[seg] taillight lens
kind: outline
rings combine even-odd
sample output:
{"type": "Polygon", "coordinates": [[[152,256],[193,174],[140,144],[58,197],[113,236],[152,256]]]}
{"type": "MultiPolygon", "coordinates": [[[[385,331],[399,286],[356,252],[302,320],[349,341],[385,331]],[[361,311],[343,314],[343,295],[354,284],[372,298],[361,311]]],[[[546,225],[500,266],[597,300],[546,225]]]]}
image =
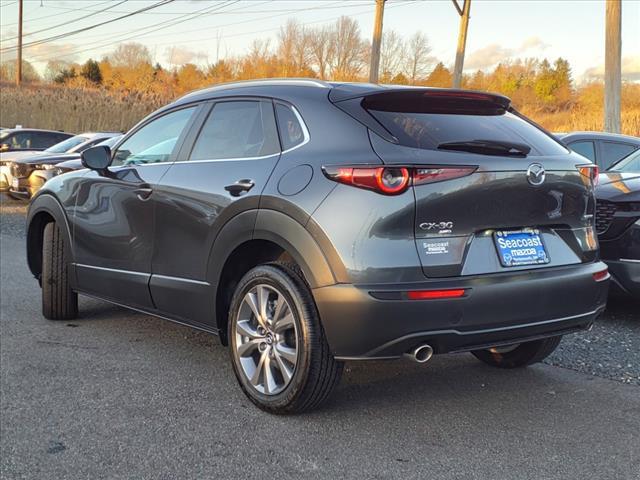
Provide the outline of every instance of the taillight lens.
{"type": "Polygon", "coordinates": [[[600,282],[608,279],[609,278],[609,274],[608,269],[605,269],[600,271],[593,274],[593,277],[596,282],[600,282]]]}
{"type": "Polygon", "coordinates": [[[356,166],[350,167],[324,166],[323,171],[329,179],[345,184],[368,189],[387,195],[396,195],[405,192],[410,184],[419,185],[453,179],[471,175],[478,167],[421,167],[417,168],[411,167],[360,167],[356,166]]]}
{"type": "Polygon", "coordinates": [[[581,165],[576,167],[582,175],[590,179],[592,185],[595,186],[598,184],[599,174],[599,167],[596,165],[581,165]]]}

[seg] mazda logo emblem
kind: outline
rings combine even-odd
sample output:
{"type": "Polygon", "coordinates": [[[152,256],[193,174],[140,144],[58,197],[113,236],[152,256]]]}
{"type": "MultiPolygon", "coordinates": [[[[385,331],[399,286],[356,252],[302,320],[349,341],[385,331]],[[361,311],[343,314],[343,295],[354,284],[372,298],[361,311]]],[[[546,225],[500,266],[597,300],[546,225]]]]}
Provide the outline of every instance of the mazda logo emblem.
{"type": "Polygon", "coordinates": [[[541,164],[537,163],[533,163],[528,167],[526,175],[527,175],[527,179],[530,184],[534,186],[538,186],[542,184],[545,180],[545,169],[541,164]]]}

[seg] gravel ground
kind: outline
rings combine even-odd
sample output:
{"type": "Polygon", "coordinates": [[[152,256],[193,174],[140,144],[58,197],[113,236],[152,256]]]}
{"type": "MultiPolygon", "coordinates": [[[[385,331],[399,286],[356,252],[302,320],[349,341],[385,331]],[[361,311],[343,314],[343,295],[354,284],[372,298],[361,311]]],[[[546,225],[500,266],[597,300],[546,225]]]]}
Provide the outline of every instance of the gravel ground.
{"type": "MultiPolygon", "coordinates": [[[[556,351],[544,363],[626,383],[640,385],[640,302],[624,296],[612,295],[605,313],[590,331],[566,336],[556,351]]],[[[24,237],[26,205],[24,202],[13,200],[3,194],[0,203],[0,233],[18,237],[24,237]]]]}

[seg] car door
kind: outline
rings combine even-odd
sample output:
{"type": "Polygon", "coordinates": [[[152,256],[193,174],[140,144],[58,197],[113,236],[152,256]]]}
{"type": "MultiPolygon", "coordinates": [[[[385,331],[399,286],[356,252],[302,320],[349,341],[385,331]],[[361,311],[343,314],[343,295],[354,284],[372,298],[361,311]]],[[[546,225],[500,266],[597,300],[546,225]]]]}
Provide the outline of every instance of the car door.
{"type": "Polygon", "coordinates": [[[154,194],[156,205],[155,243],[150,288],[154,302],[159,310],[170,316],[207,327],[213,327],[214,288],[207,281],[207,265],[212,245],[220,229],[230,218],[244,211],[257,209],[261,193],[280,156],[280,148],[272,100],[234,98],[212,102],[199,132],[186,142],[177,160],[163,177],[154,194]]]}
{"type": "Polygon", "coordinates": [[[171,164],[196,114],[197,106],[189,106],[160,114],[141,125],[118,145],[112,155],[112,164],[106,172],[89,171],[82,179],[78,188],[76,204],[72,217],[75,266],[79,290],[127,305],[150,310],[153,306],[148,286],[151,270],[151,262],[154,240],[154,189],[171,164]]]}

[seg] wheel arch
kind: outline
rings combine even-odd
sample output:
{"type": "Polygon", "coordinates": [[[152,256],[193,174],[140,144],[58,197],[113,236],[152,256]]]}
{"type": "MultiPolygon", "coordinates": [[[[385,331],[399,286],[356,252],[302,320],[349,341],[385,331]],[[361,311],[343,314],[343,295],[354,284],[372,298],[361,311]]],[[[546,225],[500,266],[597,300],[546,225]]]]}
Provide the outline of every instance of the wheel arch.
{"type": "MultiPolygon", "coordinates": [[[[42,251],[44,230],[47,224],[51,222],[57,223],[60,227],[63,234],[63,239],[69,253],[68,263],[73,263],[73,253],[70,227],[66,215],[62,206],[54,196],[49,194],[41,194],[33,199],[29,207],[27,218],[26,238],[27,260],[28,266],[32,274],[39,279],[42,272],[42,251]]],[[[72,284],[75,284],[75,278],[73,269],[71,269],[72,274],[71,276],[72,284]]]]}
{"type": "Polygon", "coordinates": [[[306,281],[312,289],[337,283],[336,277],[331,266],[317,242],[308,230],[292,217],[274,210],[253,210],[243,212],[225,224],[216,238],[209,257],[208,274],[209,281],[216,286],[215,311],[215,322],[223,344],[227,344],[226,334],[228,309],[235,286],[245,273],[255,266],[260,264],[278,260],[285,261],[298,265],[302,271],[306,281]]]}

